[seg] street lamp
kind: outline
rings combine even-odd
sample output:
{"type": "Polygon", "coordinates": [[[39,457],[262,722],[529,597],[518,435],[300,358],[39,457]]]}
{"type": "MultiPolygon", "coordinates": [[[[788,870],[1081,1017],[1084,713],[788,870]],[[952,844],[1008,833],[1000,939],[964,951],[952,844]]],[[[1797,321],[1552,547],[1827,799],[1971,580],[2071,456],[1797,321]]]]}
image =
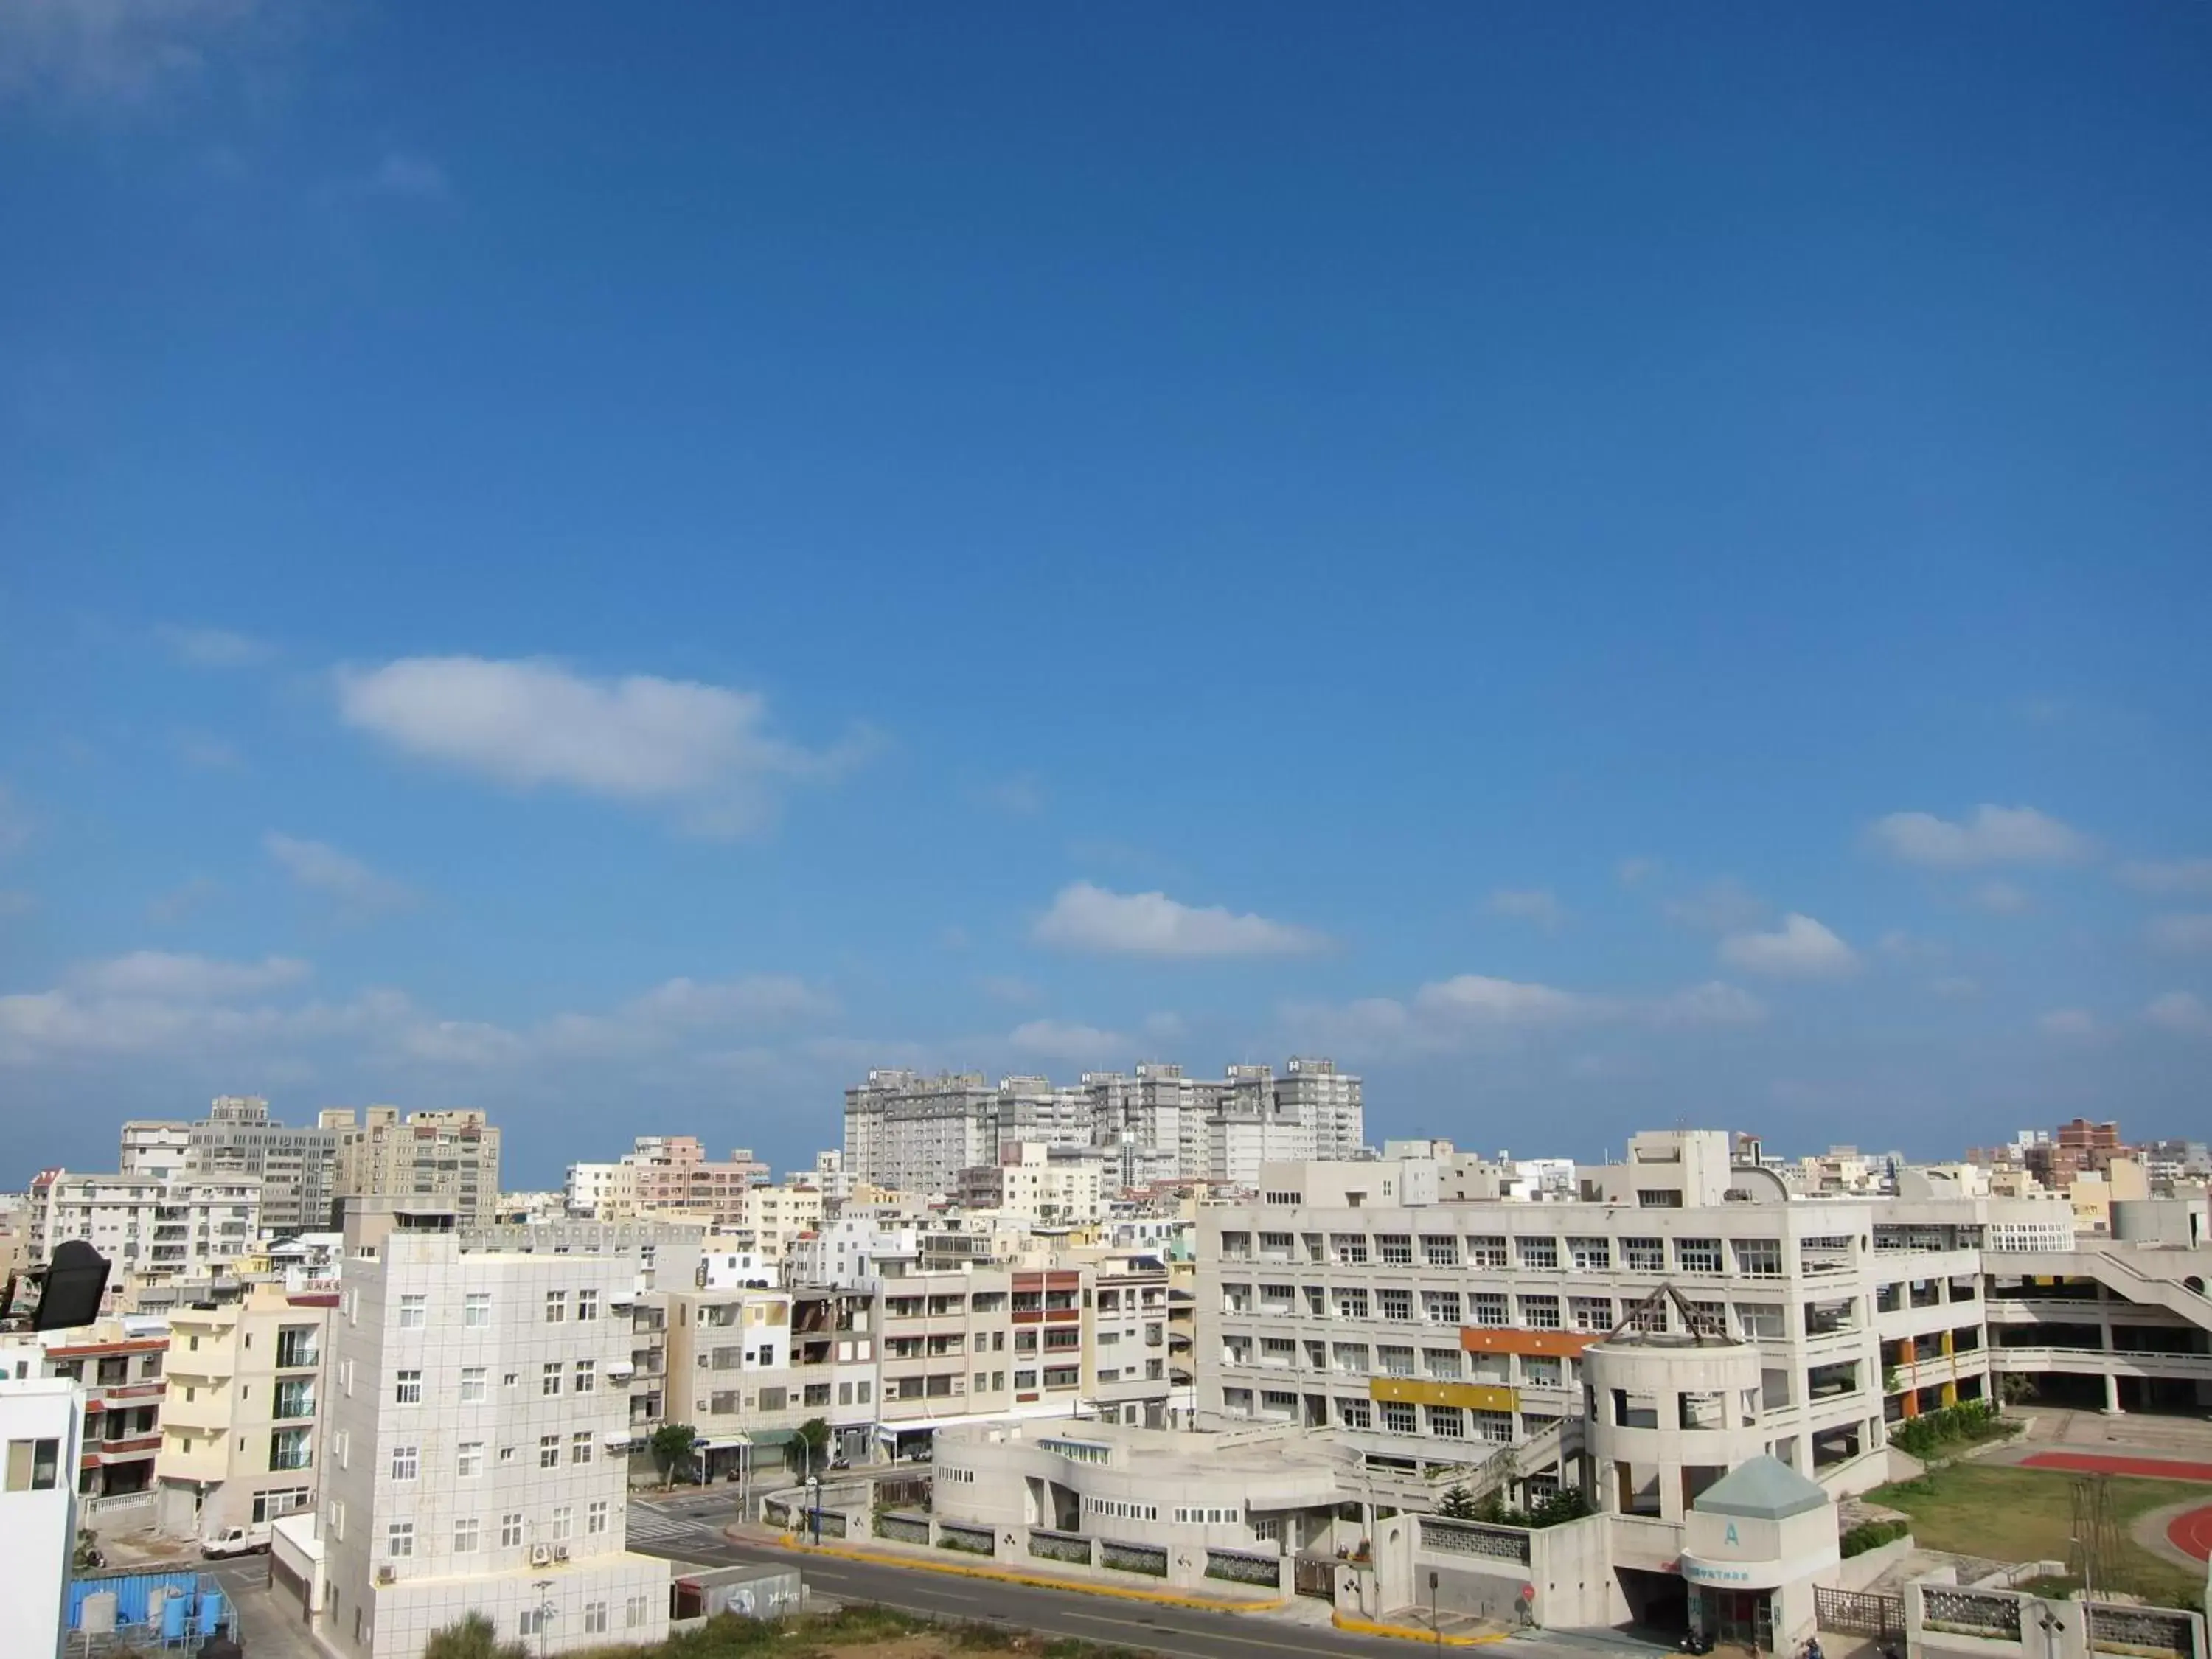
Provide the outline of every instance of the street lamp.
{"type": "Polygon", "coordinates": [[[547,1650],[547,1636],[550,1625],[557,1612],[547,1594],[554,1583],[550,1577],[533,1581],[533,1589],[539,1592],[540,1601],[537,1610],[539,1659],[544,1659],[547,1650]]]}
{"type": "Polygon", "coordinates": [[[2057,1638],[2065,1629],[2064,1622],[2053,1616],[2047,1607],[2036,1622],[2045,1636],[2047,1652],[2051,1659],[2057,1659],[2057,1638]]]}
{"type": "Polygon", "coordinates": [[[813,1544],[819,1546],[821,1534],[821,1517],[819,1504],[820,1478],[809,1473],[805,1483],[808,1492],[810,1515],[813,1544]]]}
{"type": "Polygon", "coordinates": [[[1437,1648],[1441,1650],[1441,1631],[1437,1610],[1438,1571],[1432,1569],[1428,1573],[1428,1588],[1430,1595],[1432,1635],[1437,1648]]]}

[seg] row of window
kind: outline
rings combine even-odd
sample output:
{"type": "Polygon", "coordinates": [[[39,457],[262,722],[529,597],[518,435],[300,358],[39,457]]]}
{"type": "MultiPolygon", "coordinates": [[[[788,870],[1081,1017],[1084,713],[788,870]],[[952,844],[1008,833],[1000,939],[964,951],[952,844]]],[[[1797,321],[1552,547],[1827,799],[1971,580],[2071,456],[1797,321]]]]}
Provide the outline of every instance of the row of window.
{"type": "MultiPolygon", "coordinates": [[[[572,1292],[561,1290],[545,1291],[543,1316],[547,1323],[567,1322],[572,1309],[575,1321],[590,1322],[599,1319],[603,1297],[597,1288],[582,1288],[572,1292]]],[[[403,1330],[421,1330],[428,1328],[429,1297],[426,1293],[404,1293],[398,1298],[397,1328],[403,1330]]],[[[467,1328],[488,1328],[491,1323],[493,1299],[490,1291],[465,1292],[463,1298],[463,1326],[467,1328]]],[[[356,1319],[358,1290],[349,1290],[346,1294],[345,1313],[350,1323],[356,1319]]]]}
{"type": "MultiPolygon", "coordinates": [[[[1421,1291],[1422,1322],[1415,1322],[1411,1291],[1339,1287],[1324,1304],[1322,1286],[1301,1286],[1305,1313],[1316,1317],[1504,1328],[1566,1329],[1596,1334],[1608,1334],[1624,1317],[1638,1331],[1663,1332],[1670,1327],[1668,1304],[1632,1304],[1624,1311],[1613,1297],[1530,1293],[1513,1297],[1503,1292],[1421,1291]]],[[[1297,1317],[1299,1302],[1290,1285],[1262,1285],[1256,1305],[1249,1299],[1249,1286],[1224,1285],[1224,1313],[1297,1317]]],[[[1737,1304],[1737,1319],[1743,1336],[1779,1338],[1783,1334],[1783,1310],[1778,1307],[1737,1304]]],[[[1706,1334],[1727,1333],[1728,1304],[1709,1301],[1691,1301],[1693,1328],[1706,1334]]]]}
{"type": "MultiPolygon", "coordinates": [[[[541,1366],[541,1396],[550,1397],[561,1395],[565,1387],[580,1395],[596,1391],[599,1373],[595,1360],[580,1359],[571,1363],[547,1362],[541,1366]]],[[[489,1368],[471,1365],[459,1370],[458,1401],[463,1405],[489,1403],[489,1368]]],[[[394,1372],[394,1403],[404,1405],[422,1404],[425,1375],[420,1368],[402,1368],[394,1372]]],[[[349,1358],[342,1374],[342,1387],[349,1398],[353,1392],[353,1362],[349,1358]]],[[[511,1371],[504,1374],[505,1385],[514,1388],[520,1381],[520,1373],[511,1371]]]]}
{"type": "MultiPolygon", "coordinates": [[[[557,1620],[557,1610],[543,1606],[522,1610],[518,1616],[518,1634],[526,1638],[550,1632],[557,1620]]],[[[609,1632],[610,1603],[604,1601],[585,1602],[581,1610],[582,1630],[586,1635],[602,1635],[609,1632]]],[[[623,1629],[636,1629],[648,1625],[651,1615],[651,1600],[645,1595],[629,1596],[624,1602],[623,1629]]]]}
{"type": "MultiPolygon", "coordinates": [[[[1419,1375],[1446,1381],[1462,1380],[1471,1364],[1479,1381],[1487,1369],[1494,1381],[1504,1382],[1504,1356],[1469,1357],[1458,1348],[1425,1348],[1358,1342],[1322,1343],[1310,1340],[1305,1345],[1304,1369],[1333,1370],[1342,1374],[1410,1377],[1419,1375]]],[[[1572,1379],[1572,1372],[1558,1356],[1521,1356],[1522,1381],[1533,1385],[1558,1385],[1572,1379]]],[[[1289,1367],[1298,1364],[1298,1344],[1291,1339],[1262,1338],[1260,1346],[1260,1364],[1289,1367]]],[[[1253,1356],[1248,1338],[1225,1338],[1224,1358],[1226,1364],[1250,1364],[1253,1356]]]]}
{"type": "MultiPolygon", "coordinates": [[[[1667,1271],[1669,1242],[1662,1237],[1557,1237],[1549,1235],[1418,1235],[1343,1233],[1297,1235],[1264,1231],[1257,1235],[1261,1257],[1361,1266],[1374,1261],[1393,1266],[1507,1267],[1510,1260],[1528,1269],[1557,1269],[1565,1263],[1577,1271],[1609,1271],[1618,1262],[1632,1271],[1667,1271]]],[[[1677,1237],[1673,1241],[1675,1271],[1720,1273],[1731,1253],[1736,1272],[1753,1276],[1782,1277],[1784,1271],[1784,1241],[1768,1238],[1731,1239],[1702,1238],[1677,1237]]],[[[1252,1233],[1226,1231],[1221,1235],[1223,1260],[1252,1260],[1252,1233]]],[[[1835,1242],[1808,1240],[1807,1249],[1835,1242]]]]}
{"type": "MultiPolygon", "coordinates": [[[[480,1553],[491,1533],[481,1517],[469,1516],[456,1517],[451,1524],[451,1553],[457,1555],[480,1553]]],[[[418,1523],[410,1519],[388,1521],[384,1554],[391,1559],[413,1559],[416,1553],[418,1523]]],[[[573,1505],[559,1505],[550,1510],[544,1541],[557,1543],[571,1541],[574,1535],[575,1516],[573,1505]]],[[[517,1548],[525,1543],[526,1522],[523,1512],[510,1512],[498,1517],[497,1548],[517,1548]]],[[[609,1500],[596,1500],[585,1507],[584,1536],[605,1536],[611,1531],[611,1505],[609,1500]]],[[[343,1503],[332,1500],[333,1533],[343,1537],[343,1503]]]]}

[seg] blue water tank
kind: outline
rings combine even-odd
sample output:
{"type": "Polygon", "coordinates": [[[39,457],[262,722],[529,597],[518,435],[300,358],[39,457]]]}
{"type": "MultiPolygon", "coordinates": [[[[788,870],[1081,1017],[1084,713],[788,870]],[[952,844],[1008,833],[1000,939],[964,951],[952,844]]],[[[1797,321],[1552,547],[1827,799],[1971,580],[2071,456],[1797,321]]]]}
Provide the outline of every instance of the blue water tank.
{"type": "Polygon", "coordinates": [[[222,1627],[227,1611],[225,1597],[220,1590],[210,1589],[201,1595],[198,1633],[204,1638],[218,1634],[222,1627]]]}
{"type": "Polygon", "coordinates": [[[181,1642],[188,1634],[189,1597],[182,1594],[174,1594],[165,1598],[161,1607],[161,1628],[163,1642],[181,1642]]]}

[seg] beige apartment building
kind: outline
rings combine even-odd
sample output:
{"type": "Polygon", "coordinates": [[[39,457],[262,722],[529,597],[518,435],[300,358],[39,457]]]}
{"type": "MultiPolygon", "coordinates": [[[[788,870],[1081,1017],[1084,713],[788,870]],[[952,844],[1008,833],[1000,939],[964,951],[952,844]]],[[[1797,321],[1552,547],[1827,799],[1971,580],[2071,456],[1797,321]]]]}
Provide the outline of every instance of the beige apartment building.
{"type": "Polygon", "coordinates": [[[498,1204],[501,1133],[480,1109],[459,1109],[419,1111],[403,1115],[396,1106],[371,1106],[358,1119],[353,1109],[330,1109],[319,1114],[319,1127],[337,1132],[336,1196],[391,1198],[410,1203],[434,1203],[453,1209],[466,1224],[490,1221],[498,1204]]]}
{"type": "Polygon", "coordinates": [[[169,1317],[170,1340],[161,1448],[155,1461],[155,1526],[170,1536],[205,1539],[232,1527],[254,1527],[313,1505],[317,1492],[315,1457],[318,1419],[325,1392],[323,1359],[330,1312],[338,1300],[335,1290],[289,1291],[281,1284],[258,1282],[231,1299],[179,1308],[169,1317]]]}

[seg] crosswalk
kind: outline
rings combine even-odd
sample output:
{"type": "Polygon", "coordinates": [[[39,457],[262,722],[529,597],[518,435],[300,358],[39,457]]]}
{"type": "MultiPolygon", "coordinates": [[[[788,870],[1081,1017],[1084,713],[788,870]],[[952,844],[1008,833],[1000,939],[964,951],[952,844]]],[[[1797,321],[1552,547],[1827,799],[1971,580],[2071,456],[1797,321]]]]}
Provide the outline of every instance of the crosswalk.
{"type": "Polygon", "coordinates": [[[629,1513],[626,1529],[628,1541],[633,1544],[642,1542],[672,1547],[679,1545],[722,1541],[720,1528],[699,1520],[665,1512],[641,1504],[633,1504],[629,1513]]]}

